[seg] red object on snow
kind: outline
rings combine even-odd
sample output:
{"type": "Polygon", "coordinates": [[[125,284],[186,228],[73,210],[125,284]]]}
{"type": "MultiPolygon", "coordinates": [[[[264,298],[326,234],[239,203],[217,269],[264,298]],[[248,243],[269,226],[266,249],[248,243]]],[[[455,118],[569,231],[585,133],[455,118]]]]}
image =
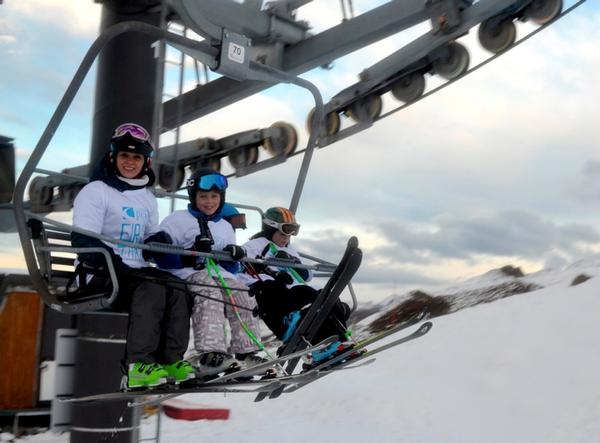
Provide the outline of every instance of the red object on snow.
{"type": "Polygon", "coordinates": [[[230,415],[230,409],[214,408],[183,400],[176,399],[172,399],[162,402],[162,408],[165,414],[173,419],[194,421],[197,420],[227,420],[230,415]]]}

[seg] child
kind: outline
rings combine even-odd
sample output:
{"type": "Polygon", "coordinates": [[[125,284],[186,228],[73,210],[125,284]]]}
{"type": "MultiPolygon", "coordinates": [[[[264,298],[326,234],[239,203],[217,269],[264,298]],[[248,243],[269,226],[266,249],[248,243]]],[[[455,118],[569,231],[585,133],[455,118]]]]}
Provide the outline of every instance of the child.
{"type": "Polygon", "coordinates": [[[160,229],[170,236],[175,244],[191,250],[208,253],[214,249],[228,252],[234,261],[220,261],[215,268],[206,260],[188,256],[168,256],[173,261],[169,264],[157,263],[163,268],[170,268],[169,271],[190,283],[189,290],[196,295],[192,316],[195,349],[198,354],[195,364],[204,377],[232,369],[240,366],[249,366],[265,360],[256,354],[258,350],[256,335],[259,331],[258,319],[251,315],[256,303],[247,295],[248,288],[235,277],[240,267],[238,261],[245,257],[245,251],[237,245],[233,227],[224,217],[225,193],[228,185],[226,177],[214,170],[202,168],[194,172],[187,182],[187,189],[190,202],[186,210],[175,211],[161,222],[160,229]],[[228,352],[225,333],[225,322],[227,318],[231,331],[231,351],[235,357],[228,352]],[[232,298],[227,295],[219,275],[231,292],[232,298]],[[245,326],[249,329],[248,333],[244,330],[245,326]]]}
{"type": "MultiPolygon", "coordinates": [[[[318,296],[319,291],[304,283],[312,278],[312,271],[301,268],[294,268],[292,263],[301,263],[300,255],[290,243],[291,236],[298,234],[300,226],[296,221],[295,216],[288,209],[280,207],[272,207],[265,212],[262,222],[262,230],[243,245],[249,258],[278,258],[290,260],[290,267],[278,268],[252,265],[248,264],[244,280],[250,287],[251,293],[255,296],[261,318],[279,339],[286,343],[291,337],[303,315],[318,296]]],[[[329,317],[320,328],[314,338],[315,343],[334,335],[338,336],[341,341],[345,341],[346,323],[351,310],[347,304],[337,301],[332,310],[329,317]]]]}
{"type": "MultiPolygon", "coordinates": [[[[117,273],[119,286],[118,307],[129,310],[129,319],[126,348],[127,376],[127,386],[131,388],[160,385],[170,379],[181,382],[195,377],[194,368],[182,358],[188,346],[191,301],[186,292],[156,283],[156,277],[160,277],[160,271],[148,268],[141,249],[107,243],[92,237],[72,232],[72,243],[73,247],[101,247],[108,250],[117,273]]],[[[148,132],[142,127],[133,123],[125,123],[116,128],[111,139],[110,149],[92,176],[90,183],[83,188],[74,201],[73,214],[73,226],[110,237],[141,244],[144,239],[151,240],[158,227],[158,212],[156,199],[151,191],[155,178],[150,166],[153,149],[148,132]]],[[[102,254],[79,254],[79,267],[84,271],[82,277],[101,276],[106,278],[107,272],[102,254]]]]}

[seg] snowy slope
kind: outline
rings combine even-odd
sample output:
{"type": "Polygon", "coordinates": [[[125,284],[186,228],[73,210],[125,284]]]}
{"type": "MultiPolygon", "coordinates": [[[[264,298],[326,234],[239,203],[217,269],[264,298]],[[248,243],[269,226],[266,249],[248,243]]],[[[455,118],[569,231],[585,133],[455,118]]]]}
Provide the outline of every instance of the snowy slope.
{"type": "Polygon", "coordinates": [[[428,336],[384,353],[374,365],[331,375],[291,395],[255,404],[252,396],[218,395],[189,397],[203,403],[231,408],[232,416],[228,422],[188,423],[167,419],[163,433],[164,441],[192,442],[259,441],[296,442],[314,440],[337,442],[539,442],[552,443],[600,441],[600,326],[598,320],[600,309],[600,279],[592,279],[581,285],[569,288],[560,281],[553,287],[481,305],[434,320],[434,328],[428,336]]]}
{"type": "MultiPolygon", "coordinates": [[[[228,421],[210,422],[176,421],[163,416],[161,438],[162,442],[291,442],[324,441],[332,442],[521,443],[600,442],[600,278],[593,278],[578,286],[568,286],[573,276],[581,272],[577,269],[570,272],[539,275],[536,283],[553,284],[544,289],[480,305],[434,319],[434,328],[427,336],[381,354],[373,365],[332,374],[292,394],[254,404],[253,396],[244,394],[188,395],[186,399],[215,407],[231,408],[231,417],[228,421]]],[[[67,442],[69,437],[46,433],[22,440],[36,442],[67,442]]],[[[153,435],[155,416],[143,421],[143,437],[153,435]]],[[[586,263],[588,274],[596,274],[595,267],[586,263]]]]}

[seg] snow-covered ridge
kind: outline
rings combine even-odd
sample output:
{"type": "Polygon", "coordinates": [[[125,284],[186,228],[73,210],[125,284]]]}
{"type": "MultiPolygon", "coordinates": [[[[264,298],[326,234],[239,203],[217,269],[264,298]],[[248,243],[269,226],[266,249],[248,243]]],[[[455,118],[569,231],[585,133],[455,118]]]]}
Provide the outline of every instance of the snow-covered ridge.
{"type": "Polygon", "coordinates": [[[520,268],[511,265],[507,265],[497,269],[493,269],[483,274],[442,290],[433,292],[415,290],[405,294],[391,296],[379,303],[370,303],[359,307],[353,318],[355,323],[354,328],[362,333],[379,331],[404,320],[417,311],[427,307],[431,318],[448,314],[483,303],[488,303],[511,296],[539,290],[547,286],[559,285],[565,287],[580,284],[600,273],[600,259],[592,258],[585,260],[581,260],[561,270],[544,270],[530,274],[524,274],[520,268]]]}

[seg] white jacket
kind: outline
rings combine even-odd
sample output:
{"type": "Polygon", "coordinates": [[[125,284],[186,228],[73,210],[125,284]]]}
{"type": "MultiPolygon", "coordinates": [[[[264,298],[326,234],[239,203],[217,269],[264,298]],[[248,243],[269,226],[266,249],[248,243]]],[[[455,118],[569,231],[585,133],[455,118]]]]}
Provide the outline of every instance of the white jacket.
{"type": "MultiPolygon", "coordinates": [[[[101,181],[93,181],[85,186],[76,197],[73,208],[73,226],[77,227],[113,238],[124,240],[136,243],[143,243],[144,239],[158,230],[158,210],[156,198],[148,188],[128,190],[121,192],[101,181]]],[[[125,264],[133,268],[140,268],[148,265],[143,258],[141,249],[124,246],[119,246],[104,242],[118,255],[120,256],[125,264]]]]}
{"type": "MultiPolygon", "coordinates": [[[[169,234],[173,240],[173,244],[188,249],[192,247],[196,236],[200,234],[200,230],[197,219],[187,209],[175,211],[166,217],[160,224],[160,230],[169,234]]],[[[224,219],[221,219],[216,222],[208,221],[208,227],[214,240],[213,250],[221,250],[227,245],[236,243],[235,231],[229,222],[224,219]]],[[[183,279],[185,279],[197,271],[192,268],[188,267],[179,269],[171,269],[167,271],[183,279]]],[[[235,278],[235,276],[220,266],[218,267],[224,278],[235,278]]]]}
{"type": "MultiPolygon", "coordinates": [[[[259,237],[250,240],[243,245],[248,258],[258,258],[262,259],[269,258],[273,258],[275,255],[268,246],[271,241],[264,237],[259,237]]],[[[276,246],[277,251],[283,251],[299,260],[301,260],[299,253],[293,246],[289,245],[285,247],[280,247],[276,246]]],[[[239,278],[242,282],[248,286],[259,280],[257,278],[247,273],[242,273],[239,278]]],[[[274,280],[269,274],[258,274],[262,280],[274,280]]],[[[308,270],[309,273],[306,281],[310,281],[313,276],[313,270],[308,270]]],[[[275,272],[282,270],[276,267],[270,266],[269,269],[275,272]]],[[[291,287],[300,284],[294,278],[294,283],[288,286],[291,287]]]]}

